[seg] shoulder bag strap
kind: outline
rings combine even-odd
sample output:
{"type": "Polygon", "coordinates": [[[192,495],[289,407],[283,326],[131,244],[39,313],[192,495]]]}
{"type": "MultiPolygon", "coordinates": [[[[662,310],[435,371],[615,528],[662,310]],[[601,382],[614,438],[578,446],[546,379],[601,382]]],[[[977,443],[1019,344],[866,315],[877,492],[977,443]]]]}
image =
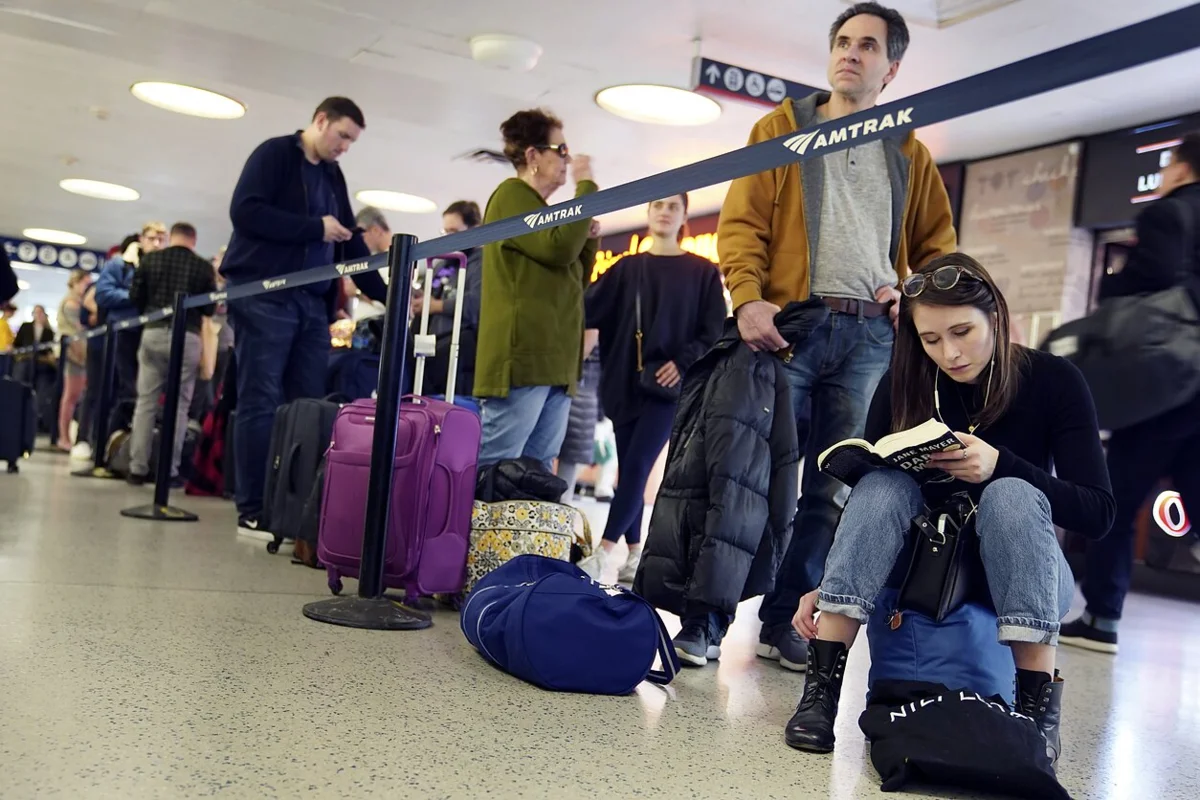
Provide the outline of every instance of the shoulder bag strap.
{"type": "Polygon", "coordinates": [[[635,334],[637,363],[636,368],[638,373],[644,372],[643,342],[644,338],[642,316],[642,298],[641,283],[642,265],[639,261],[635,269],[635,307],[636,329],[635,334]]]}
{"type": "Polygon", "coordinates": [[[651,605],[643,600],[657,624],[658,632],[658,652],[660,657],[662,669],[649,671],[645,680],[658,685],[668,685],[682,669],[671,639],[661,618],[651,605]]]}

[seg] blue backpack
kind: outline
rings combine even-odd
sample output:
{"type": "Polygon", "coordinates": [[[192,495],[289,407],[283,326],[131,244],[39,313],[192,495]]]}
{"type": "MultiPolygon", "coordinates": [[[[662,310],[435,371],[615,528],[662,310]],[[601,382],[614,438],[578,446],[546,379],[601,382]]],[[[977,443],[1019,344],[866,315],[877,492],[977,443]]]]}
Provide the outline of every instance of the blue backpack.
{"type": "Polygon", "coordinates": [[[573,564],[536,555],[519,555],[483,577],[471,593],[461,613],[461,627],[467,639],[489,662],[510,674],[548,690],[617,695],[630,694],[644,679],[665,686],[681,669],[669,636],[656,611],[642,598],[620,587],[597,584],[573,564]],[[663,670],[652,670],[656,655],[661,658],[663,670]]]}
{"type": "Polygon", "coordinates": [[[879,595],[867,626],[871,663],[868,685],[872,686],[879,680],[921,681],[968,689],[985,696],[999,695],[1009,702],[1013,702],[1015,667],[1010,649],[997,641],[997,620],[994,610],[973,602],[966,602],[939,623],[921,614],[906,610],[901,613],[894,629],[889,625],[891,613],[897,607],[898,590],[886,587],[879,595]]]}

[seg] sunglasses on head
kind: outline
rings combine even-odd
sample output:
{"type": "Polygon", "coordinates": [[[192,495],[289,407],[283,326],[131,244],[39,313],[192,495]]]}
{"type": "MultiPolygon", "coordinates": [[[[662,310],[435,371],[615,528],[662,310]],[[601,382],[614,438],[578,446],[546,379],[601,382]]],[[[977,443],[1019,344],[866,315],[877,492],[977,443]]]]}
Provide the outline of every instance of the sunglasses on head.
{"type": "Polygon", "coordinates": [[[930,285],[939,290],[946,291],[954,288],[964,276],[969,280],[979,281],[981,279],[965,267],[953,265],[946,265],[930,272],[913,274],[906,278],[900,286],[905,297],[914,298],[918,296],[930,285]]]}
{"type": "Polygon", "coordinates": [[[562,158],[568,158],[570,154],[568,146],[566,143],[556,145],[546,144],[534,146],[541,151],[552,151],[557,153],[562,158]]]}

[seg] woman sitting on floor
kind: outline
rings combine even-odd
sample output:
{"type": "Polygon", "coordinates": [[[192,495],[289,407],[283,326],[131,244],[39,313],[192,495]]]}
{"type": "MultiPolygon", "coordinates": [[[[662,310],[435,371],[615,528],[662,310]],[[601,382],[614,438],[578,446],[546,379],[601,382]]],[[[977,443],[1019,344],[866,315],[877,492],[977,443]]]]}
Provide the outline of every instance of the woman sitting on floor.
{"type": "Polygon", "coordinates": [[[1057,759],[1063,683],[1054,667],[1060,621],[1070,609],[1075,582],[1056,538],[1054,526],[1103,535],[1111,525],[1115,510],[1091,396],[1081,374],[1068,361],[1012,343],[1006,301],[987,271],[973,259],[958,252],[936,259],[903,281],[899,323],[890,373],[882,379],[867,417],[866,437],[870,442],[937,417],[957,433],[966,449],[937,454],[934,463],[954,480],[921,486],[909,475],[895,469],[866,474],[852,491],[841,519],[820,588],[803,598],[792,625],[810,641],[804,694],[786,729],[786,743],[802,751],[829,752],[834,748],[834,723],[849,648],[874,609],[875,600],[909,545],[910,521],[925,508],[965,490],[976,504],[975,523],[979,554],[997,616],[999,641],[1010,646],[1016,667],[1017,710],[1035,719],[1046,739],[1049,757],[1057,759]]]}

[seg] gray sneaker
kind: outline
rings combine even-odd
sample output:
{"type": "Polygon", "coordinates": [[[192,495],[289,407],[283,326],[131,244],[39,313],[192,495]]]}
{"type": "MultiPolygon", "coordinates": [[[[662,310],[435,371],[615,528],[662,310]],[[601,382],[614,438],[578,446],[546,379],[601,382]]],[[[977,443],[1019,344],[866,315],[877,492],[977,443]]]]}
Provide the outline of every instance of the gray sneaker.
{"type": "Polygon", "coordinates": [[[808,642],[796,632],[789,622],[776,625],[763,625],[760,634],[760,640],[756,650],[757,657],[778,661],[783,668],[796,672],[804,672],[807,668],[808,642]]]}
{"type": "Polygon", "coordinates": [[[703,624],[688,623],[673,640],[675,651],[683,664],[694,666],[706,666],[709,660],[718,660],[721,654],[720,646],[716,644],[711,644],[706,630],[703,624]]]}

